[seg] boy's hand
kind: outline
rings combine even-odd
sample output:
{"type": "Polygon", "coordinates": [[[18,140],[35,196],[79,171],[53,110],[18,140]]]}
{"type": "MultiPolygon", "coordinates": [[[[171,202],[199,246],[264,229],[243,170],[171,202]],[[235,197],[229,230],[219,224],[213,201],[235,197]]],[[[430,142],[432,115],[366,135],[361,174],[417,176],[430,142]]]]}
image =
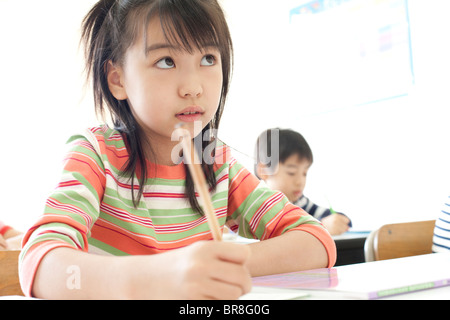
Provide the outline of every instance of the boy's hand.
{"type": "Polygon", "coordinates": [[[345,216],[341,214],[335,213],[337,214],[332,214],[322,219],[321,221],[325,228],[329,231],[331,235],[339,235],[344,233],[348,231],[349,227],[349,224],[350,220],[345,216]]]}

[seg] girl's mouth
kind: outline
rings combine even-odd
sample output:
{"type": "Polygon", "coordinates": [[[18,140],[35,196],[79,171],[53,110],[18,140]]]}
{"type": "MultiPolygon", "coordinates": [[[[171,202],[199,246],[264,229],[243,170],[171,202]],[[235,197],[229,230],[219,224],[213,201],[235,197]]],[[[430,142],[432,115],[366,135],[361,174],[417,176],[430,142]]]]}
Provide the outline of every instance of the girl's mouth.
{"type": "Polygon", "coordinates": [[[181,113],[183,114],[178,114],[177,113],[176,118],[183,122],[192,122],[200,120],[202,115],[201,113],[181,113]]]}
{"type": "Polygon", "coordinates": [[[192,122],[200,120],[203,114],[204,114],[203,110],[199,107],[197,106],[192,106],[183,110],[175,115],[177,119],[183,122],[192,122]]]}

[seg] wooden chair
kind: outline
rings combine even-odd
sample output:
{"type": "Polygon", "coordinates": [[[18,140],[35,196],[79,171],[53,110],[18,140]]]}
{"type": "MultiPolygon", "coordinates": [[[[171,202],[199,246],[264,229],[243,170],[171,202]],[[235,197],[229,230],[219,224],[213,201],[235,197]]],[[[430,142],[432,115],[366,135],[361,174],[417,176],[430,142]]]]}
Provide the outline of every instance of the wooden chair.
{"type": "Polygon", "coordinates": [[[364,249],[366,262],[391,259],[432,253],[432,242],[435,223],[434,219],[429,221],[425,221],[391,224],[385,225],[374,231],[367,238],[364,249]]]}
{"type": "Polygon", "coordinates": [[[14,295],[19,296],[24,296],[20,286],[18,272],[18,260],[20,251],[13,250],[9,251],[0,251],[0,296],[14,295]]]}

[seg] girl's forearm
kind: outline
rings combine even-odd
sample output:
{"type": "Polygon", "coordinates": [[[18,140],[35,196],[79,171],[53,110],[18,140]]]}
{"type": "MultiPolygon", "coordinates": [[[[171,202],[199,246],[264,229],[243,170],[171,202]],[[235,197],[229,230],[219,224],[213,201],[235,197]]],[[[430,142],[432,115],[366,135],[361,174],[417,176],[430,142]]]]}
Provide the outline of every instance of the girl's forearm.
{"type": "Polygon", "coordinates": [[[275,238],[251,244],[251,257],[247,266],[252,276],[261,276],[265,275],[283,273],[327,267],[328,263],[328,256],[325,248],[321,242],[315,237],[307,232],[297,231],[292,231],[275,238]]]}
{"type": "Polygon", "coordinates": [[[32,293],[34,297],[52,299],[227,299],[235,299],[251,290],[251,280],[246,266],[251,250],[246,246],[226,242],[208,241],[201,241],[192,245],[168,252],[151,255],[136,255],[121,257],[95,255],[68,248],[59,248],[52,250],[43,257],[34,280],[32,293]]]}
{"type": "Polygon", "coordinates": [[[47,253],[42,260],[36,274],[33,285],[32,294],[34,297],[46,299],[113,299],[120,298],[120,295],[123,290],[123,277],[118,277],[117,271],[120,266],[121,260],[115,257],[95,255],[68,248],[57,248],[47,253]]]}
{"type": "MultiPolygon", "coordinates": [[[[198,277],[199,274],[212,274],[214,279],[218,279],[212,270],[203,270],[199,268],[217,269],[217,262],[221,263],[228,260],[245,261],[241,258],[237,259],[228,257],[224,258],[220,255],[231,255],[239,252],[241,246],[227,248],[233,244],[206,242],[201,246],[188,247],[178,253],[174,252],[149,256],[139,256],[119,257],[95,255],[68,248],[56,248],[45,255],[40,264],[33,283],[32,295],[39,298],[56,299],[105,299],[152,298],[175,297],[182,292],[181,285],[188,274],[198,277]],[[195,273],[182,271],[192,264],[192,259],[199,260],[198,267],[194,268],[195,273]],[[167,288],[179,288],[175,292],[168,290],[167,288]],[[174,282],[170,287],[168,282],[174,282]]],[[[297,231],[292,231],[275,238],[250,245],[251,253],[249,259],[245,259],[246,270],[253,276],[257,276],[326,267],[328,263],[328,256],[325,248],[319,240],[307,232],[297,231]]],[[[235,275],[234,269],[238,266],[238,262],[228,263],[225,270],[221,265],[219,274],[229,277],[235,275]]],[[[227,279],[226,283],[235,283],[239,286],[243,280],[233,279],[227,279]]],[[[186,290],[184,297],[191,291],[186,290]]],[[[187,289],[193,287],[188,285],[187,289]]]]}

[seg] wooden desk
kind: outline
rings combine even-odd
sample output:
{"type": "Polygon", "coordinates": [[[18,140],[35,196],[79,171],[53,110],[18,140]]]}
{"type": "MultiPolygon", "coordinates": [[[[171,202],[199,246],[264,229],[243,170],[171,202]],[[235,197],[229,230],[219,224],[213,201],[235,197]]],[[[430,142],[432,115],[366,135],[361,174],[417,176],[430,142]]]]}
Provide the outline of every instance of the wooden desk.
{"type": "Polygon", "coordinates": [[[18,258],[21,251],[0,251],[0,296],[15,295],[23,296],[19,281],[18,272],[18,258]]]}

